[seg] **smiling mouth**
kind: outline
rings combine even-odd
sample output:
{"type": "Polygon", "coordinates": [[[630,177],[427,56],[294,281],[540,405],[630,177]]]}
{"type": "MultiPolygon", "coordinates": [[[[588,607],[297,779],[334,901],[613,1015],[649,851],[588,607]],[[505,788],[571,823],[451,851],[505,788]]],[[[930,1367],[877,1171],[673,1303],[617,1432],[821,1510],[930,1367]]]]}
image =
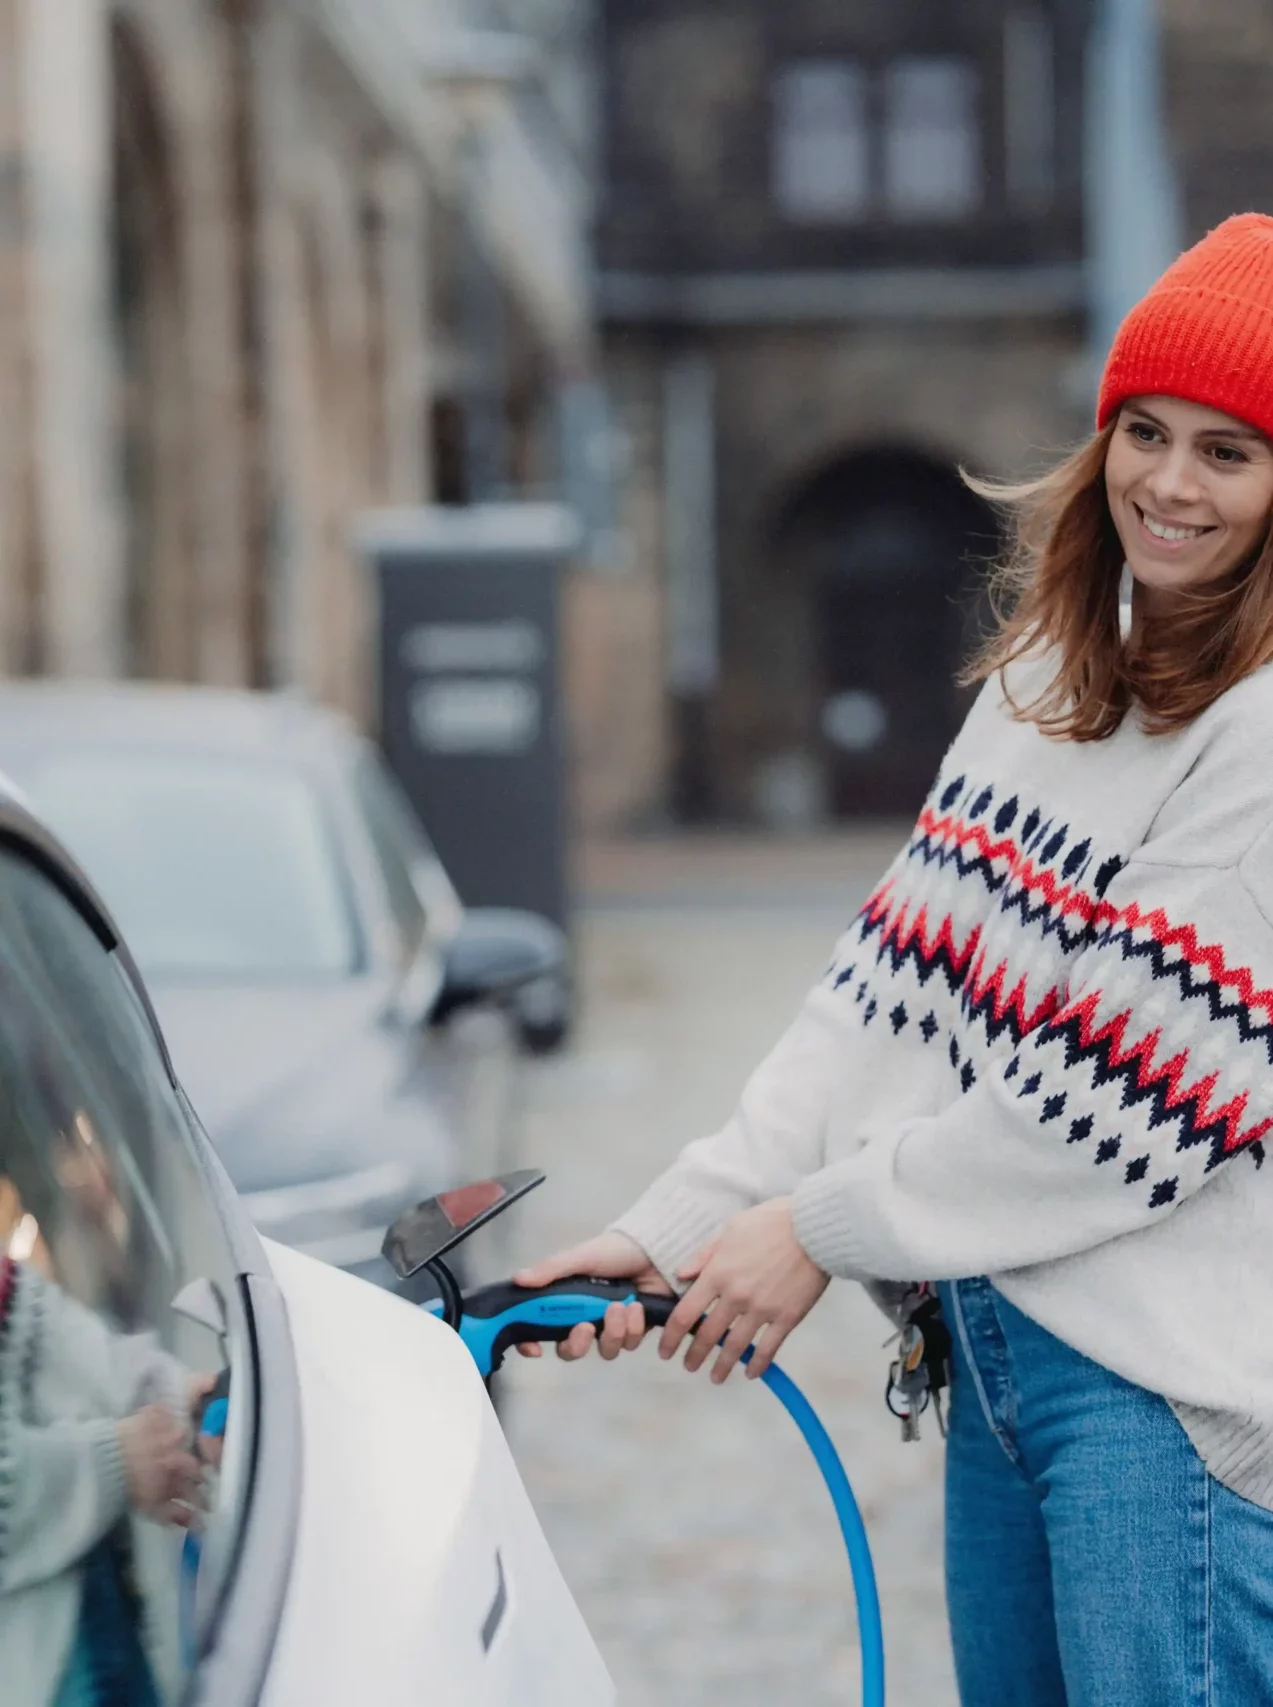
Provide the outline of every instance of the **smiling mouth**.
{"type": "Polygon", "coordinates": [[[1150,535],[1162,543],[1175,544],[1185,543],[1199,538],[1216,530],[1215,526],[1184,526],[1168,524],[1150,516],[1138,505],[1132,504],[1143,526],[1150,535]]]}

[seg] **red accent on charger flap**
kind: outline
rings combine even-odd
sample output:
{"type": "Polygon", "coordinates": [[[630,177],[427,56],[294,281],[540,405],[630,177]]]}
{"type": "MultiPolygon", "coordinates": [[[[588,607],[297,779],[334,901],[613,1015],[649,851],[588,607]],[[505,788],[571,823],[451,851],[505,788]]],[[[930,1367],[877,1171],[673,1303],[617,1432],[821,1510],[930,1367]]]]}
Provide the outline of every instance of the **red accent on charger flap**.
{"type": "Polygon", "coordinates": [[[458,1231],[464,1228],[486,1211],[502,1200],[506,1193],[499,1181],[491,1180],[468,1185],[439,1195],[436,1200],[447,1220],[458,1231]]]}

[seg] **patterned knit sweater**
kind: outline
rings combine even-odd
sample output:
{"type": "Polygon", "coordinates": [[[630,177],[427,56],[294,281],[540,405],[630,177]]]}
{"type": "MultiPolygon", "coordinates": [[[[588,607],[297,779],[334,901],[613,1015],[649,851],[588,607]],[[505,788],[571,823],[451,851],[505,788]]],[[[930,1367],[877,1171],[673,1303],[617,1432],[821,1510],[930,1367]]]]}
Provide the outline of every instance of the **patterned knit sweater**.
{"type": "MultiPolygon", "coordinates": [[[[1236,1491],[1273,1510],[1273,1338],[1264,1330],[1273,1286],[1273,1173],[1263,1143],[1273,1124],[1273,666],[1239,684],[1181,734],[1148,737],[1133,716],[1106,742],[1057,742],[1011,717],[998,682],[988,683],[949,753],[910,839],[836,947],[831,964],[719,1133],[694,1143],[619,1222],[668,1277],[741,1207],[793,1192],[796,1234],[814,1260],[833,1275],[879,1282],[989,1275],[1012,1303],[1083,1354],[1168,1399],[1213,1474],[1236,1491]]],[[[1010,677],[1017,699],[1031,699],[1046,679],[1047,661],[1033,661],[1010,677]]]]}

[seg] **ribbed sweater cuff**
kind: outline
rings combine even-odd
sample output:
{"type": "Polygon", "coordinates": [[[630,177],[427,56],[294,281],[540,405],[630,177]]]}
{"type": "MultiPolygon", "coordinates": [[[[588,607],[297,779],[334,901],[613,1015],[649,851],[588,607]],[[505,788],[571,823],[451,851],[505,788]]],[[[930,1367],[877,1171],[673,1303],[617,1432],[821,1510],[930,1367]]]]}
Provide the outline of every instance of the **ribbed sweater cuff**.
{"type": "Polygon", "coordinates": [[[96,1430],[92,1447],[102,1535],[110,1530],[127,1509],[129,1503],[127,1477],[118,1426],[114,1420],[103,1420],[96,1430]]]}
{"type": "Polygon", "coordinates": [[[677,1270],[718,1233],[737,1207],[732,1202],[724,1204],[686,1186],[673,1175],[658,1179],[621,1218],[612,1224],[614,1229],[633,1239],[644,1250],[667,1283],[679,1292],[685,1284],[677,1279],[677,1270]]]}
{"type": "Polygon", "coordinates": [[[878,1252],[869,1252],[865,1241],[847,1213],[846,1194],[840,1187],[831,1168],[803,1178],[794,1192],[792,1207],[793,1226],[798,1240],[811,1260],[827,1273],[840,1278],[862,1280],[890,1274],[889,1266],[881,1266],[878,1252]]]}

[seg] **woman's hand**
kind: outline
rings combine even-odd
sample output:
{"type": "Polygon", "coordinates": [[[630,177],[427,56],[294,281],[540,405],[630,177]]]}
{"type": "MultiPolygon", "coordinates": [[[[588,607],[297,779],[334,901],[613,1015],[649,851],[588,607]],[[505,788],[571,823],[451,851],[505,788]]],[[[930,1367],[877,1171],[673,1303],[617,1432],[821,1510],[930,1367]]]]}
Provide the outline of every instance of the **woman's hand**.
{"type": "MultiPolygon", "coordinates": [[[[622,1233],[610,1231],[522,1270],[512,1277],[519,1286],[539,1288],[564,1277],[578,1275],[632,1282],[634,1290],[671,1297],[672,1291],[639,1245],[622,1233]]],[[[608,1306],[598,1339],[595,1323],[578,1323],[565,1341],[557,1342],[557,1356],[569,1361],[585,1356],[595,1341],[603,1359],[612,1360],[623,1350],[636,1350],[646,1333],[644,1312],[640,1304],[608,1306]]],[[[528,1342],[517,1347],[522,1356],[535,1357],[542,1355],[542,1345],[528,1342]]]]}
{"type": "Polygon", "coordinates": [[[659,1345],[660,1357],[672,1358],[686,1334],[693,1334],[684,1367],[696,1372],[717,1345],[722,1345],[710,1378],[722,1383],[750,1344],[757,1346],[747,1372],[755,1378],[766,1370],[790,1331],[802,1320],[827,1287],[830,1277],[811,1260],[797,1239],[792,1220],[790,1197],[775,1199],[737,1214],[714,1240],[678,1273],[678,1279],[693,1281],[666,1324],[659,1345]]]}
{"type": "Polygon", "coordinates": [[[213,1392],[219,1379],[217,1374],[205,1372],[194,1372],[187,1376],[186,1387],[187,1405],[193,1419],[199,1409],[201,1402],[213,1392]]]}
{"type": "Polygon", "coordinates": [[[130,1506],[142,1516],[158,1523],[188,1526],[202,1506],[202,1466],[189,1448],[189,1432],[164,1405],[151,1404],[120,1421],[118,1431],[130,1506]]]}

